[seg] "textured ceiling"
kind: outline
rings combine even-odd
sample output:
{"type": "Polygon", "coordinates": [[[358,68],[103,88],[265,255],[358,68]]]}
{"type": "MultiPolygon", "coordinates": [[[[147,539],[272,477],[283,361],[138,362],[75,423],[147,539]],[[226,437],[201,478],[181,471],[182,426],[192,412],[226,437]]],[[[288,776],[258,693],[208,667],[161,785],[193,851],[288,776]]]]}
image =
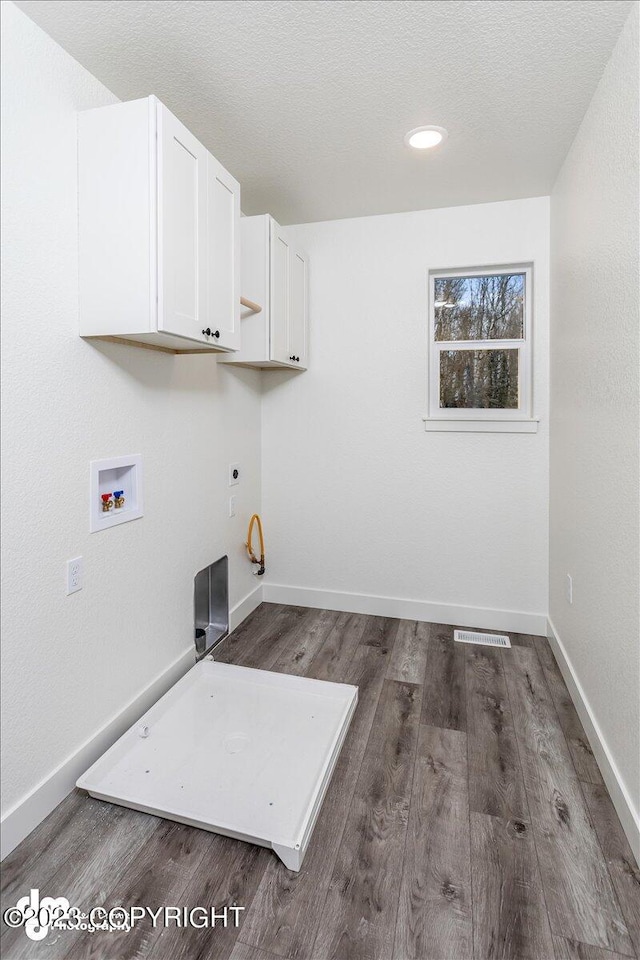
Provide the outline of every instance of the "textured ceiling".
{"type": "Polygon", "coordinates": [[[242,183],[244,213],[270,212],[285,224],[548,194],[631,6],[630,0],[465,0],[74,0],[19,0],[18,5],[122,100],[157,94],[242,183]],[[434,151],[415,152],[404,146],[403,136],[412,127],[431,123],[447,127],[450,139],[434,151]]]}

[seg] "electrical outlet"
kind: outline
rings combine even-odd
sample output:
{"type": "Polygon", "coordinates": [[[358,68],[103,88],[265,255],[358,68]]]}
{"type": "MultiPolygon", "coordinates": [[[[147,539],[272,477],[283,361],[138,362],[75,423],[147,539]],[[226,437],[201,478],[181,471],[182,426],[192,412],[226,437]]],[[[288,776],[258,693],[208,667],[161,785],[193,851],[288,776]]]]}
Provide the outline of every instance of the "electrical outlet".
{"type": "Polygon", "coordinates": [[[236,504],[237,500],[236,496],[232,495],[229,499],[229,518],[235,517],[236,513],[236,504]]]}
{"type": "Polygon", "coordinates": [[[67,575],[67,586],[66,593],[69,595],[82,589],[82,557],[78,557],[67,561],[67,565],[66,569],[67,575]]]}
{"type": "Polygon", "coordinates": [[[571,575],[567,574],[566,579],[566,599],[569,604],[572,604],[573,600],[573,583],[571,575]]]}
{"type": "Polygon", "coordinates": [[[240,480],[240,464],[236,463],[229,464],[229,486],[239,484],[240,480]]]}

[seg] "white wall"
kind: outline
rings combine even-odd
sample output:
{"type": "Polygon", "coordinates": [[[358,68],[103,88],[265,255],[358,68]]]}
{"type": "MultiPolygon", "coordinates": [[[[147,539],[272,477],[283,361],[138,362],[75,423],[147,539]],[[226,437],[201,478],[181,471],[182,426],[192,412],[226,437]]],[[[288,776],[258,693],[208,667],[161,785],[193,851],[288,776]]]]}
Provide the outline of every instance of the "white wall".
{"type": "Polygon", "coordinates": [[[291,228],[293,238],[310,256],[311,359],[308,373],[270,372],[264,376],[263,425],[263,499],[271,584],[304,588],[303,592],[267,587],[268,598],[363,606],[375,612],[472,623],[488,626],[543,630],[547,611],[548,515],[548,198],[311,224],[291,228]],[[537,435],[426,433],[421,419],[426,412],[427,273],[430,268],[509,263],[534,261],[535,339],[535,414],[542,419],[537,435]],[[410,607],[389,602],[355,601],[360,594],[420,601],[410,607]],[[501,611],[518,611],[530,616],[503,618],[501,611]],[[346,591],[351,597],[329,596],[323,591],[346,591]],[[471,607],[465,622],[461,606],[471,607]]]}
{"type": "Polygon", "coordinates": [[[638,287],[638,8],[635,4],[556,183],[551,200],[552,263],[550,553],[550,617],[633,808],[640,809],[639,622],[639,524],[638,501],[639,456],[638,375],[640,317],[638,287]],[[573,604],[569,606],[564,595],[567,572],[573,576],[573,604]]]}
{"type": "Polygon", "coordinates": [[[3,212],[2,401],[3,533],[2,630],[3,812],[8,812],[193,644],[192,589],[195,572],[227,551],[230,555],[232,606],[256,586],[242,547],[249,514],[260,506],[260,373],[219,367],[214,357],[175,357],[128,347],[87,342],[78,337],[76,161],[76,110],[114,102],[115,97],[10,3],[2,3],[3,212]],[[141,452],[145,471],[145,518],[92,535],[88,533],[89,459],[141,452]],[[236,519],[227,518],[227,464],[238,460],[243,468],[236,519]],[[65,560],[79,555],[84,557],[84,590],[65,597],[65,560]]]}

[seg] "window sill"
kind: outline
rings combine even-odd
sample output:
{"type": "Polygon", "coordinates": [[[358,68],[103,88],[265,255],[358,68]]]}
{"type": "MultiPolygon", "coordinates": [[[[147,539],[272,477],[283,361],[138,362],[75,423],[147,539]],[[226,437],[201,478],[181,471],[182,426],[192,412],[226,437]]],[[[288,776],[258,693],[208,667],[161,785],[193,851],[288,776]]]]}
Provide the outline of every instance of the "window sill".
{"type": "Polygon", "coordinates": [[[534,418],[490,420],[486,419],[464,419],[423,417],[426,432],[478,432],[501,433],[537,433],[538,429],[539,419],[534,418]]]}

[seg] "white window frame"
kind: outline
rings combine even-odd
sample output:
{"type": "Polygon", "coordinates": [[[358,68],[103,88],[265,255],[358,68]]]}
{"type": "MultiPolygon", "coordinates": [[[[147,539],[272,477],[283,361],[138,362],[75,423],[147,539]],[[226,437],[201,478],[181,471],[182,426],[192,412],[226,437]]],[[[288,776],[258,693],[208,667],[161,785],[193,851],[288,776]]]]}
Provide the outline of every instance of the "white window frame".
{"type": "Polygon", "coordinates": [[[532,350],[533,344],[533,263],[517,263],[508,265],[429,270],[428,287],[428,368],[428,414],[423,419],[427,431],[537,432],[538,420],[532,416],[533,386],[532,350]],[[515,274],[525,274],[525,295],[522,339],[454,341],[435,341],[435,280],[440,278],[461,277],[467,278],[488,275],[515,274]],[[517,408],[509,409],[481,408],[440,408],[440,353],[445,350],[468,350],[491,349],[515,349],[519,350],[518,365],[518,379],[519,401],[517,408]]]}

